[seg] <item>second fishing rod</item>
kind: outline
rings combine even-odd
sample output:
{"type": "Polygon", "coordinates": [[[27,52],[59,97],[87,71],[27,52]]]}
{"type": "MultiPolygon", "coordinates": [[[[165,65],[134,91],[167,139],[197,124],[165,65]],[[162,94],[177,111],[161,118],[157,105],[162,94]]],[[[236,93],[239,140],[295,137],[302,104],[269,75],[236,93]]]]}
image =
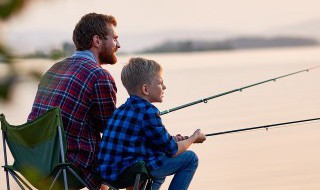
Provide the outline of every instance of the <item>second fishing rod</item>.
{"type": "Polygon", "coordinates": [[[301,73],[305,72],[309,72],[309,71],[320,67],[320,66],[315,66],[317,67],[314,67],[298,71],[287,74],[273,78],[269,79],[259,82],[255,83],[242,87],[238,88],[228,91],[218,94],[205,98],[195,101],[179,106],[161,112],[160,114],[162,115],[166,114],[191,106],[201,103],[207,103],[209,99],[210,100],[213,99],[233,93],[238,92],[244,91],[243,90],[266,83],[270,82],[274,82],[278,80],[279,79],[287,77],[301,73]]]}
{"type": "Polygon", "coordinates": [[[303,124],[308,122],[312,122],[319,121],[320,119],[320,118],[313,118],[309,119],[299,120],[293,121],[289,121],[281,123],[277,123],[266,125],[252,127],[246,128],[237,129],[233,130],[219,132],[207,134],[204,136],[214,136],[227,134],[234,133],[249,131],[253,130],[264,129],[269,130],[267,129],[281,126],[289,126],[295,124],[303,124]]]}

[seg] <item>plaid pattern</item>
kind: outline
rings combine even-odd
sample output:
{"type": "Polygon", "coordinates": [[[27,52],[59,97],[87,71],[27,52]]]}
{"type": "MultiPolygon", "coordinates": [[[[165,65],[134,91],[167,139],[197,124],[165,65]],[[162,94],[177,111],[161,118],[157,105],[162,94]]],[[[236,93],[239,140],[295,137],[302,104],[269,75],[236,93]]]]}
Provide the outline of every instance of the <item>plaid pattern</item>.
{"type": "Polygon", "coordinates": [[[67,160],[83,171],[87,183],[94,189],[98,188],[102,184],[95,176],[97,164],[97,154],[102,132],[110,116],[116,108],[116,93],[117,89],[114,80],[108,71],[103,68],[92,60],[83,56],[73,56],[55,64],[47,71],[40,82],[30,115],[27,120],[33,120],[51,107],[58,106],[62,111],[62,116],[64,128],[66,132],[67,144],[67,160]]]}
{"type": "Polygon", "coordinates": [[[128,167],[141,160],[145,162],[148,169],[155,170],[163,164],[161,158],[165,155],[172,156],[177,152],[178,148],[177,143],[171,135],[167,131],[163,125],[160,116],[159,110],[149,102],[137,96],[131,96],[127,100],[125,104],[121,105],[113,114],[108,121],[100,146],[98,157],[99,162],[98,171],[103,179],[110,182],[118,180],[120,174],[128,167]]]}

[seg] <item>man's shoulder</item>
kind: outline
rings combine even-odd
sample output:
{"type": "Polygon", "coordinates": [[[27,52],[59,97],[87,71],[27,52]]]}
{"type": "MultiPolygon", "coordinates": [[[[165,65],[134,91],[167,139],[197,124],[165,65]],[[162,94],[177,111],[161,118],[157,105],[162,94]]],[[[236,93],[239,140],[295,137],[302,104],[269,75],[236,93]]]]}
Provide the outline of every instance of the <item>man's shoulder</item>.
{"type": "Polygon", "coordinates": [[[110,78],[111,76],[111,74],[105,69],[100,66],[100,65],[89,59],[84,57],[68,57],[70,58],[66,58],[62,63],[68,65],[74,69],[78,71],[76,72],[82,72],[87,74],[85,75],[93,75],[97,77],[98,78],[110,78]]]}

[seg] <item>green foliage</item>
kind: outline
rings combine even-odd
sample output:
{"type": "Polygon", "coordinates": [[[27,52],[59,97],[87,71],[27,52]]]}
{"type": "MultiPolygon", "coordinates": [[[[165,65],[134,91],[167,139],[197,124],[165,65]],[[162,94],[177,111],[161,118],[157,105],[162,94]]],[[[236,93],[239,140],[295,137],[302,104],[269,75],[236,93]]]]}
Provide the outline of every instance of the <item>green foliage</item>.
{"type": "Polygon", "coordinates": [[[0,44],[0,63],[11,63],[11,56],[8,51],[4,48],[4,46],[0,44]]]}
{"type": "Polygon", "coordinates": [[[13,14],[18,12],[19,11],[23,8],[27,1],[28,0],[5,0],[4,2],[0,3],[0,18],[3,19],[7,19],[13,15],[13,14]]]}
{"type": "Polygon", "coordinates": [[[74,43],[64,42],[61,48],[52,49],[51,51],[47,52],[41,51],[43,50],[38,50],[33,53],[21,56],[20,58],[36,58],[47,59],[51,59],[55,60],[70,56],[72,55],[75,50],[75,45],[73,44],[74,43]]]}
{"type": "Polygon", "coordinates": [[[30,72],[30,76],[31,76],[36,79],[39,80],[42,78],[42,73],[37,71],[32,71],[30,72]]]}
{"type": "Polygon", "coordinates": [[[10,92],[13,86],[13,84],[16,78],[17,78],[16,75],[12,75],[10,76],[2,77],[0,83],[0,98],[2,98],[6,100],[8,100],[10,97],[10,92]]]}
{"type": "MultiPolygon", "coordinates": [[[[10,92],[18,76],[17,75],[12,64],[10,63],[14,62],[12,60],[13,56],[10,53],[0,41],[0,63],[3,64],[7,64],[9,68],[9,74],[4,76],[0,76],[0,98],[3,99],[8,100],[10,96],[10,92]]],[[[0,2],[0,20],[4,20],[8,19],[21,10],[27,2],[29,0],[6,0],[2,2],[0,2]]]]}
{"type": "Polygon", "coordinates": [[[50,54],[50,58],[54,60],[60,59],[60,58],[64,57],[64,52],[63,51],[58,49],[55,49],[51,51],[50,54]]]}
{"type": "Polygon", "coordinates": [[[0,76],[0,98],[7,100],[10,98],[10,93],[13,86],[14,82],[17,77],[17,76],[14,71],[14,67],[12,65],[12,57],[9,53],[5,48],[4,46],[0,44],[0,63],[3,64],[7,64],[9,68],[10,72],[11,71],[9,75],[4,76],[0,76]]]}

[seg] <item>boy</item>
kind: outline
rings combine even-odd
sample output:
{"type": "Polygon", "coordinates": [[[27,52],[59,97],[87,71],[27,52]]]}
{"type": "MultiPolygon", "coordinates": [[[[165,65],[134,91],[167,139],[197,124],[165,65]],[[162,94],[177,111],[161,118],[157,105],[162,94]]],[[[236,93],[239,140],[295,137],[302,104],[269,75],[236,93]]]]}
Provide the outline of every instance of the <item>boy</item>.
{"type": "Polygon", "coordinates": [[[159,189],[166,176],[175,174],[170,185],[169,189],[180,190],[187,189],[192,179],[198,165],[198,159],[195,153],[191,151],[186,151],[192,143],[202,143],[207,138],[199,129],[194,132],[192,136],[185,138],[179,135],[175,137],[171,136],[163,125],[160,116],[159,110],[151,103],[158,102],[162,102],[164,91],[166,87],[163,82],[162,73],[162,67],[155,61],[142,58],[133,58],[122,68],[121,79],[123,84],[130,96],[125,103],[118,108],[107,122],[107,126],[104,132],[98,156],[99,164],[98,171],[104,180],[111,183],[117,181],[124,170],[140,161],[144,161],[149,172],[153,179],[152,190],[159,189]]]}

